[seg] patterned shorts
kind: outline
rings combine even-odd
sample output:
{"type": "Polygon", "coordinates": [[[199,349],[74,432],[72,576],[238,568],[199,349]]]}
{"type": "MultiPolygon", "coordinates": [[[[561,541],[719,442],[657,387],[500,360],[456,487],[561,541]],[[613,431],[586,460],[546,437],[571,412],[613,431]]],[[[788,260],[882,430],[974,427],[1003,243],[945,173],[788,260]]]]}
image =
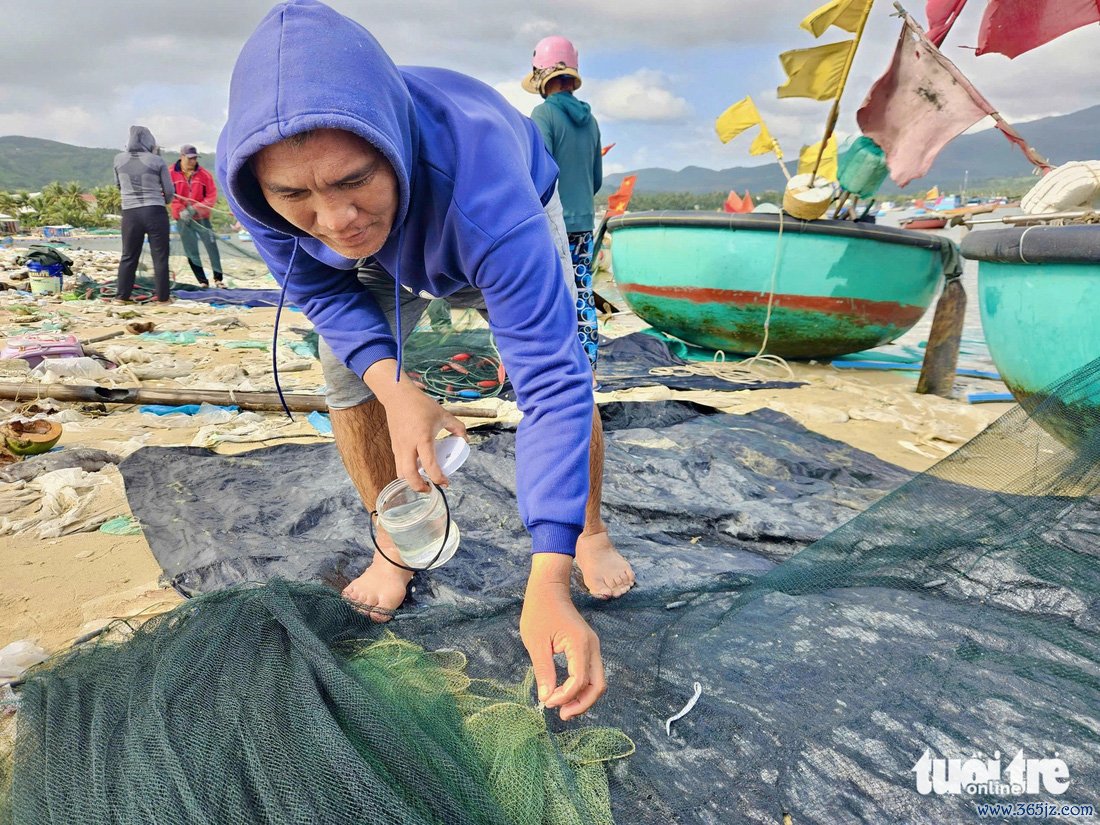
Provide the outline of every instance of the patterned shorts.
{"type": "Polygon", "coordinates": [[[596,367],[598,352],[598,331],[597,314],[594,301],[592,256],[593,234],[590,230],[585,232],[568,233],[568,238],[577,290],[578,335],[594,371],[596,367]]]}

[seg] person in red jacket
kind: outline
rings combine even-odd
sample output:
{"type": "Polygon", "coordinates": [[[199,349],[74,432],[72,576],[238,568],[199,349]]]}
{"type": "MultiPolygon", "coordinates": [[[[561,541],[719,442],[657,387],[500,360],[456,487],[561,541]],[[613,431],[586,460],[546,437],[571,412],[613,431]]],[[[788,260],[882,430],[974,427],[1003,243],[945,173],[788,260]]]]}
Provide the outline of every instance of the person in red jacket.
{"type": "Polygon", "coordinates": [[[210,219],[211,209],[217,200],[217,190],[213,175],[198,164],[198,153],[194,145],[183,145],[180,151],[180,160],[170,169],[176,195],[171,208],[189,264],[197,280],[204,287],[210,285],[203,267],[198,245],[200,239],[207,250],[214,276],[214,286],[224,288],[224,280],[216,238],[210,219]]]}

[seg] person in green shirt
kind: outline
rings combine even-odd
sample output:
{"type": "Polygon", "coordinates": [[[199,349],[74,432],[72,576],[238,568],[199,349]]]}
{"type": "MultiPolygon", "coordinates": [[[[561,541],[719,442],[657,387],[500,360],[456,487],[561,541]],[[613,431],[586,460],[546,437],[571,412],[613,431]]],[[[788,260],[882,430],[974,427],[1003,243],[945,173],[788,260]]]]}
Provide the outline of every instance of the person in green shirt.
{"type": "Polygon", "coordinates": [[[577,289],[578,333],[595,374],[598,354],[598,330],[593,288],[592,244],[594,223],[594,196],[602,184],[602,158],[600,129],[589,104],[576,98],[573,93],[581,84],[577,50],[567,38],[556,35],[542,39],[534,49],[531,72],[521,81],[525,91],[542,95],[544,101],[533,110],[531,117],[539,128],[546,146],[559,168],[558,191],[561,199],[577,289]]]}

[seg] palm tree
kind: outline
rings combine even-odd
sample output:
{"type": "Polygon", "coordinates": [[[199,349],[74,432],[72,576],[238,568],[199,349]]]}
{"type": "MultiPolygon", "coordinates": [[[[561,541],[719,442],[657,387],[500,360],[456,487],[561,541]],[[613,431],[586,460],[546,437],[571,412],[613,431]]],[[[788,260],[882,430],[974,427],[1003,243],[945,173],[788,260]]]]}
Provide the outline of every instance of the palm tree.
{"type": "Polygon", "coordinates": [[[13,217],[18,217],[18,210],[21,204],[15,192],[0,191],[0,213],[6,214],[13,217]]]}
{"type": "Polygon", "coordinates": [[[93,191],[97,201],[97,206],[103,213],[118,215],[121,211],[121,194],[119,190],[116,186],[108,185],[96,187],[93,191]]]}
{"type": "Polygon", "coordinates": [[[61,182],[53,181],[46,185],[41,191],[41,197],[47,201],[53,201],[65,194],[61,182]]]}

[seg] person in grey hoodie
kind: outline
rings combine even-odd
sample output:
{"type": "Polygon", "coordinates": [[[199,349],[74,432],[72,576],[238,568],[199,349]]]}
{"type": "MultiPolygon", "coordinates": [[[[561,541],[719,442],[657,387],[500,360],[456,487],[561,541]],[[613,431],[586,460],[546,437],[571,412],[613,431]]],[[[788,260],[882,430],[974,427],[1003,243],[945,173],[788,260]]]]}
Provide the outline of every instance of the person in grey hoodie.
{"type": "Polygon", "coordinates": [[[175,188],[166,162],[159,154],[155,139],[147,127],[134,125],[130,127],[127,150],[116,155],[113,166],[122,201],[122,255],[119,266],[116,301],[130,302],[137,268],[145,238],[148,235],[154,268],[157,303],[170,302],[168,261],[169,247],[169,220],[166,206],[175,198],[175,188]]]}

